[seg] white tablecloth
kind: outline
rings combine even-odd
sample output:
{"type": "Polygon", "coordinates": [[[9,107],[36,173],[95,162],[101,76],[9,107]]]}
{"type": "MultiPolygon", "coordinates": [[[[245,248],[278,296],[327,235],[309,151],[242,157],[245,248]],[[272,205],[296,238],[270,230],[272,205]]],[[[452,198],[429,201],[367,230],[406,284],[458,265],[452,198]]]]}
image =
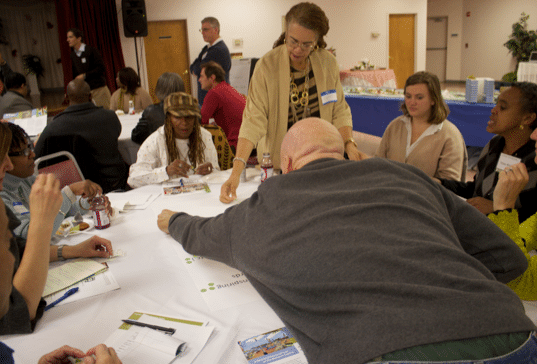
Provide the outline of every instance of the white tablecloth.
{"type": "Polygon", "coordinates": [[[537,83],[537,62],[520,62],[519,65],[517,73],[517,79],[519,82],[526,81],[528,82],[537,83]]]}
{"type": "Polygon", "coordinates": [[[122,126],[122,130],[118,142],[118,148],[122,156],[126,163],[130,165],[136,162],[137,154],[140,145],[136,143],[131,140],[131,133],[134,128],[137,124],[142,114],[135,114],[133,115],[123,115],[117,116],[120,120],[122,126]]]}
{"type": "MultiPolygon", "coordinates": [[[[114,248],[123,250],[127,255],[109,262],[109,268],[122,288],[111,292],[56,307],[46,312],[31,335],[2,336],[0,340],[15,350],[15,363],[37,363],[40,356],[66,344],[85,351],[94,346],[105,341],[121,324],[121,320],[138,311],[208,322],[217,328],[195,363],[248,363],[236,342],[282,327],[283,323],[262,299],[245,304],[217,311],[211,311],[180,260],[175,248],[178,243],[157,228],[157,214],[165,207],[178,211],[183,211],[204,216],[211,216],[222,212],[230,206],[219,202],[220,187],[231,171],[223,171],[207,176],[217,183],[210,183],[211,193],[200,192],[171,196],[161,196],[144,210],[133,210],[120,215],[108,229],[90,232],[111,240],[114,248]]],[[[253,181],[241,183],[237,191],[239,202],[247,198],[258,188],[259,176],[253,181]]],[[[162,186],[148,186],[124,193],[126,195],[143,192],[161,193],[162,186]]],[[[69,244],[75,243],[75,238],[81,239],[82,233],[62,242],[69,244]]]]}

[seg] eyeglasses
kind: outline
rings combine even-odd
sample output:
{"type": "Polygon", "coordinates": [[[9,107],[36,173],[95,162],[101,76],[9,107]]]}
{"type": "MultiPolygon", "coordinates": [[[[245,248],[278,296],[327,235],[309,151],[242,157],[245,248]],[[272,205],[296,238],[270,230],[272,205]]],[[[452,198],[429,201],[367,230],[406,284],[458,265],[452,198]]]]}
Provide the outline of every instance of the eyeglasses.
{"type": "Polygon", "coordinates": [[[33,143],[29,143],[27,147],[27,148],[24,149],[18,152],[14,152],[8,153],[8,156],[12,157],[23,156],[28,157],[34,150],[34,148],[33,143]]]}
{"type": "Polygon", "coordinates": [[[210,28],[202,28],[198,30],[201,32],[201,33],[209,31],[214,28],[212,28],[212,27],[210,28]]]}
{"type": "Polygon", "coordinates": [[[299,47],[304,51],[311,51],[316,46],[315,42],[306,42],[304,43],[300,42],[289,36],[288,35],[285,39],[286,44],[292,48],[293,49],[299,47]]]}

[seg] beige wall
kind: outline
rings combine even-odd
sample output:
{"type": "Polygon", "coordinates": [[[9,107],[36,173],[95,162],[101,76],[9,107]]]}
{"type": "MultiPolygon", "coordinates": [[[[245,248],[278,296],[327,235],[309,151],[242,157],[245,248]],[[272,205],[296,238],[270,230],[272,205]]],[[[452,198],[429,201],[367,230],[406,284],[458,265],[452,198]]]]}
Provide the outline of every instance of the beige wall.
{"type": "Polygon", "coordinates": [[[428,17],[443,16],[448,16],[447,45],[446,76],[446,80],[458,80],[462,79],[461,76],[462,38],[462,24],[463,0],[428,0],[428,8],[427,13],[428,17]]]}
{"type": "MultiPolygon", "coordinates": [[[[191,61],[197,57],[204,43],[199,31],[201,19],[207,16],[216,16],[221,24],[221,35],[232,53],[241,51],[245,57],[260,57],[272,48],[272,45],[281,33],[281,19],[291,7],[299,1],[293,0],[208,0],[201,1],[189,0],[176,1],[163,0],[146,0],[147,16],[149,21],[186,19],[187,23],[191,61]],[[243,39],[243,46],[235,47],[232,41],[239,38],[243,39]]],[[[416,70],[425,70],[426,24],[427,0],[317,0],[316,2],[326,13],[330,21],[330,30],[326,39],[328,46],[336,49],[338,62],[343,70],[358,64],[364,58],[368,58],[374,64],[380,67],[388,67],[388,14],[407,13],[417,14],[416,63],[416,70]],[[377,39],[370,36],[372,32],[381,33],[377,39]]],[[[120,0],[116,0],[119,14],[120,33],[122,38],[122,44],[126,65],[136,69],[136,61],[134,49],[134,40],[123,38],[123,30],[120,0]]],[[[139,55],[141,52],[141,78],[145,81],[145,57],[140,45],[144,43],[139,39],[139,55]]]]}
{"type": "Polygon", "coordinates": [[[448,47],[447,80],[465,80],[467,76],[472,75],[479,77],[489,77],[500,80],[504,74],[515,70],[516,62],[503,45],[508,40],[512,30],[512,24],[518,21],[522,12],[531,15],[527,26],[534,31],[537,27],[537,1],[517,0],[428,0],[428,16],[448,16],[448,47]],[[451,37],[455,33],[460,35],[457,37],[451,37]],[[469,11],[471,16],[466,16],[469,11]]]}
{"type": "MultiPolygon", "coordinates": [[[[413,13],[417,15],[416,63],[415,71],[424,70],[426,62],[426,21],[428,16],[448,16],[448,46],[446,80],[465,80],[468,75],[479,77],[491,77],[498,80],[507,72],[514,71],[515,63],[503,45],[508,39],[512,24],[517,21],[523,11],[530,14],[529,29],[537,29],[537,1],[519,0],[317,0],[316,3],[327,13],[331,28],[326,38],[328,46],[336,48],[338,61],[342,69],[348,69],[366,58],[379,67],[386,67],[388,63],[388,14],[413,13]],[[377,39],[370,36],[372,32],[381,33],[377,39]],[[470,17],[465,16],[470,11],[470,17]]],[[[281,32],[281,18],[297,0],[207,0],[203,1],[187,0],[178,1],[162,0],[146,0],[148,21],[187,19],[191,62],[196,57],[204,44],[199,30],[200,20],[206,16],[216,16],[221,24],[221,34],[231,52],[242,52],[245,57],[260,57],[268,51],[281,32]],[[233,39],[243,39],[243,46],[233,46],[233,39]]],[[[136,67],[133,39],[123,38],[121,11],[121,0],[116,0],[118,8],[123,50],[127,66],[136,67]]],[[[138,39],[142,81],[146,82],[143,42],[138,39]]]]}

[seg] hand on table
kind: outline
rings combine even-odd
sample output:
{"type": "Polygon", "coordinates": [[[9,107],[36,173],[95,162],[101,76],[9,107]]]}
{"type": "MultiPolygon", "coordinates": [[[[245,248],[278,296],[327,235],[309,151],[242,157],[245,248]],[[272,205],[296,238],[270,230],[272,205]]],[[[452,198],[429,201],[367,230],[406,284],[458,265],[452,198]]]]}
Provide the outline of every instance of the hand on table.
{"type": "Polygon", "coordinates": [[[166,167],[166,171],[169,177],[171,178],[180,177],[184,177],[188,178],[188,172],[191,168],[191,166],[187,163],[178,159],[176,160],[175,160],[170,164],[166,167]]]}
{"type": "Polygon", "coordinates": [[[157,222],[159,229],[168,234],[169,234],[169,232],[168,227],[170,218],[176,213],[176,212],[166,209],[164,209],[158,216],[158,220],[157,222]]]}
{"type": "Polygon", "coordinates": [[[518,163],[506,168],[499,173],[499,178],[494,190],[493,199],[493,209],[496,211],[515,207],[515,204],[519,194],[524,188],[529,181],[529,177],[526,166],[522,163],[518,163]]]}
{"type": "Polygon", "coordinates": [[[230,203],[237,199],[236,191],[240,182],[240,178],[235,178],[232,174],[229,179],[223,184],[221,188],[220,201],[224,203],[230,203]]]}
{"type": "Polygon", "coordinates": [[[466,199],[468,203],[477,209],[481,212],[486,215],[493,212],[494,210],[493,205],[493,201],[486,199],[482,197],[474,197],[472,198],[466,199]]]}
{"type": "Polygon", "coordinates": [[[205,175],[209,174],[213,171],[213,167],[211,162],[207,162],[197,167],[197,168],[195,171],[195,173],[201,175],[205,175]]]}
{"type": "Polygon", "coordinates": [[[92,237],[76,245],[72,246],[65,246],[63,250],[63,255],[66,259],[75,258],[91,258],[93,257],[108,258],[113,255],[113,253],[111,241],[107,240],[98,236],[92,236],[92,237]]]}
{"type": "Polygon", "coordinates": [[[85,181],[76,182],[68,186],[71,190],[76,196],[81,196],[90,199],[94,197],[99,193],[102,194],[102,189],[100,185],[89,180],[83,180],[85,181]]]}
{"type": "Polygon", "coordinates": [[[72,362],[68,358],[69,356],[75,358],[83,358],[85,355],[85,353],[78,349],[65,345],[57,349],[52,352],[42,356],[38,362],[38,364],[69,364],[72,362]]]}
{"type": "Polygon", "coordinates": [[[99,344],[99,345],[89,350],[86,354],[87,355],[84,359],[84,364],[122,364],[121,360],[118,357],[116,351],[112,347],[108,347],[103,344],[99,344]]]}
{"type": "Polygon", "coordinates": [[[29,200],[30,208],[30,212],[32,217],[32,221],[37,221],[41,224],[52,224],[61,206],[63,200],[60,188],[60,181],[52,174],[39,174],[32,186],[29,200]]]}

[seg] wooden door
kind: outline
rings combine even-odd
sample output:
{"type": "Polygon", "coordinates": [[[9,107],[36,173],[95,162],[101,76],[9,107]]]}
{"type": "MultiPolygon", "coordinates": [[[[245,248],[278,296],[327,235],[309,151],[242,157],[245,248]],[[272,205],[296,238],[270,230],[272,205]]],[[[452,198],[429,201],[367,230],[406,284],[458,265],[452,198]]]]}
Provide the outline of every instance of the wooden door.
{"type": "Polygon", "coordinates": [[[157,81],[161,74],[165,72],[175,72],[181,76],[185,85],[186,92],[191,93],[189,69],[190,62],[189,58],[188,43],[186,20],[175,20],[171,21],[156,21],[148,22],[148,36],[144,38],[144,43],[146,56],[149,91],[152,98],[155,103],[161,101],[157,99],[154,92],[157,81]]]}
{"type": "Polygon", "coordinates": [[[389,68],[394,70],[398,87],[403,88],[407,78],[412,75],[415,71],[415,14],[389,14],[389,68]]]}
{"type": "Polygon", "coordinates": [[[426,70],[438,76],[440,82],[446,81],[447,48],[447,21],[447,17],[433,17],[427,19],[427,39],[426,62],[426,70]]]}

